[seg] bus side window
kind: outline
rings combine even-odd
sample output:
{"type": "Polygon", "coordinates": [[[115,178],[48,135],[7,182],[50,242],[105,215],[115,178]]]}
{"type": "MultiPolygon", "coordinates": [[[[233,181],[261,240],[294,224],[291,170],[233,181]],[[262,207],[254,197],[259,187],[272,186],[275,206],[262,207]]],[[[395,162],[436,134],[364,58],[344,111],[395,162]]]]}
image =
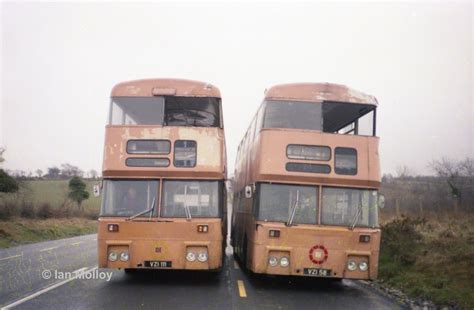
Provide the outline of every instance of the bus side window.
{"type": "Polygon", "coordinates": [[[236,196],[234,201],[235,203],[233,207],[236,212],[239,211],[240,211],[240,192],[235,194],[237,195],[236,196]]]}
{"type": "Polygon", "coordinates": [[[263,124],[264,104],[262,104],[259,109],[257,113],[256,120],[255,132],[254,136],[256,136],[258,134],[261,129],[263,124]]]}
{"type": "Polygon", "coordinates": [[[259,195],[259,184],[257,184],[256,187],[256,189],[253,195],[252,196],[252,213],[255,219],[259,218],[258,217],[258,213],[259,195]]]}
{"type": "Polygon", "coordinates": [[[242,190],[239,196],[240,196],[239,205],[239,209],[242,213],[244,211],[245,201],[245,195],[243,191],[245,190],[242,190]]]}

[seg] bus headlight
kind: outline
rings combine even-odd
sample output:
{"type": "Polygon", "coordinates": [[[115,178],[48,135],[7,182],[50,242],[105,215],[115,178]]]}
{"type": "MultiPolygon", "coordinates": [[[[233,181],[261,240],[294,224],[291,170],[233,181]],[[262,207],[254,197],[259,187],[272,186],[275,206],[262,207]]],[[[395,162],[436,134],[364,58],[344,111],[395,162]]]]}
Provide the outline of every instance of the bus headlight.
{"type": "Polygon", "coordinates": [[[190,262],[194,262],[196,260],[196,256],[195,253],[191,252],[188,252],[186,255],[186,259],[190,262]]]}
{"type": "Polygon", "coordinates": [[[359,263],[359,269],[362,271],[366,271],[368,268],[368,263],[366,262],[363,262],[359,263]]]}
{"type": "Polygon", "coordinates": [[[286,257],[281,257],[280,261],[280,265],[281,267],[285,267],[289,266],[289,259],[286,257]]]}
{"type": "Polygon", "coordinates": [[[123,251],[125,252],[121,252],[120,256],[120,260],[124,262],[128,261],[129,259],[129,255],[128,251],[123,251]]]}
{"type": "Polygon", "coordinates": [[[269,257],[269,258],[268,262],[270,266],[276,266],[278,263],[278,259],[276,257],[273,256],[269,257]]]}
{"type": "Polygon", "coordinates": [[[349,261],[347,264],[347,266],[348,270],[353,271],[355,271],[357,269],[357,265],[356,262],[352,261],[349,261]]]}
{"type": "Polygon", "coordinates": [[[208,256],[207,252],[203,252],[199,253],[197,258],[198,260],[198,261],[202,262],[206,262],[208,260],[208,256]]]}
{"type": "Polygon", "coordinates": [[[117,252],[112,251],[110,252],[109,253],[108,257],[109,261],[115,262],[116,260],[117,262],[118,256],[117,252]]]}

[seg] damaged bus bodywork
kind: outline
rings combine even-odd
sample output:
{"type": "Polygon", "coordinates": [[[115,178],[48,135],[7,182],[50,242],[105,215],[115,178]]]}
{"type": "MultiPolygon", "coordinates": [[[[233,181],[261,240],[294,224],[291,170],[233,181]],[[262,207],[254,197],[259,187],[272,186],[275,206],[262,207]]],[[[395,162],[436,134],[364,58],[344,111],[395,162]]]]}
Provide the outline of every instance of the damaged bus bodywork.
{"type": "Polygon", "coordinates": [[[108,125],[106,129],[103,165],[102,202],[98,232],[98,259],[100,268],[116,268],[128,270],[153,268],[220,271],[223,265],[226,227],[226,189],[224,185],[226,177],[226,153],[220,92],[216,86],[200,82],[174,79],[148,79],[119,83],[112,90],[108,125]]]}
{"type": "Polygon", "coordinates": [[[265,97],[239,146],[236,162],[235,173],[231,239],[235,255],[248,270],[262,274],[361,279],[372,279],[377,278],[380,237],[377,212],[379,200],[380,174],[378,147],[379,139],[376,135],[376,119],[377,99],[341,85],[323,83],[277,85],[266,91],[265,97]]]}

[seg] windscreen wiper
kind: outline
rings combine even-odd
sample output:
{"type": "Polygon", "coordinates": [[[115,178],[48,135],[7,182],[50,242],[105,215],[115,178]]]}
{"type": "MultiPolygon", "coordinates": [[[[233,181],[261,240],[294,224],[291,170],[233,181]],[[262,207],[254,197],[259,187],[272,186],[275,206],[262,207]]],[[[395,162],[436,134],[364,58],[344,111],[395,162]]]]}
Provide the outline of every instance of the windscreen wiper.
{"type": "Polygon", "coordinates": [[[350,230],[353,230],[359,218],[362,213],[362,200],[360,197],[360,199],[357,211],[353,219],[352,220],[350,227],[349,225],[350,230]]]}
{"type": "Polygon", "coordinates": [[[141,212],[126,219],[126,221],[130,221],[142,215],[146,214],[150,212],[149,220],[151,220],[151,217],[155,208],[155,197],[153,197],[152,204],[150,208],[141,212]]]}
{"type": "Polygon", "coordinates": [[[295,213],[296,215],[296,210],[298,206],[299,202],[299,190],[297,190],[296,196],[296,200],[291,212],[289,216],[289,218],[286,224],[286,226],[291,226],[294,219],[295,213]]]}
{"type": "Polygon", "coordinates": [[[190,221],[192,218],[190,210],[188,205],[187,204],[187,185],[185,185],[184,194],[184,207],[187,220],[190,221]]]}

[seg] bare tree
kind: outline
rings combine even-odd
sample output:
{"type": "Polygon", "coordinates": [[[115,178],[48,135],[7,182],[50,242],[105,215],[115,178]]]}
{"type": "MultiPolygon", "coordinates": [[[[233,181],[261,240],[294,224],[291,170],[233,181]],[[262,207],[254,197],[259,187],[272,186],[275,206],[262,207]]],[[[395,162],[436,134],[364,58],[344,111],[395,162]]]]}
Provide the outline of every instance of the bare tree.
{"type": "Polygon", "coordinates": [[[0,166],[5,160],[3,156],[3,154],[6,150],[5,148],[1,147],[0,148],[0,166]]]}
{"type": "Polygon", "coordinates": [[[462,161],[457,161],[446,158],[442,158],[441,160],[435,160],[428,165],[435,171],[437,175],[445,180],[450,189],[451,196],[454,198],[454,211],[458,213],[459,205],[463,202],[463,198],[467,198],[467,200],[472,200],[473,192],[474,166],[474,162],[472,158],[467,158],[462,161]]]}
{"type": "Polygon", "coordinates": [[[74,176],[82,177],[84,173],[83,171],[76,166],[74,166],[68,163],[63,163],[65,164],[61,164],[61,171],[60,176],[64,178],[70,178],[74,176]]]}
{"type": "Polygon", "coordinates": [[[43,172],[41,169],[38,169],[35,171],[38,177],[38,178],[42,178],[43,172]]]}
{"type": "Polygon", "coordinates": [[[405,165],[400,165],[396,167],[396,175],[397,177],[402,179],[414,176],[414,172],[405,165]]]}

